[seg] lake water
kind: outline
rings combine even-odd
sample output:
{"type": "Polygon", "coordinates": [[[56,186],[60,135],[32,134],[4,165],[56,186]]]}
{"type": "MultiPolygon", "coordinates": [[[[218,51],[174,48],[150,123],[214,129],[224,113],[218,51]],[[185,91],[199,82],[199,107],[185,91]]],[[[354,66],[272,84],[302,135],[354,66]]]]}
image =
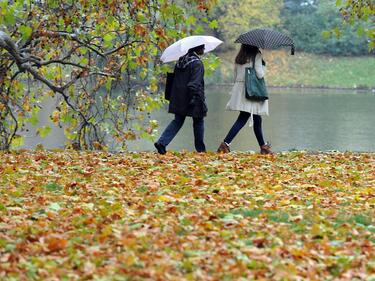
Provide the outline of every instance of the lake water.
{"type": "MultiPolygon", "coordinates": [[[[271,87],[269,106],[270,115],[263,118],[263,128],[265,140],[271,141],[273,151],[303,150],[320,151],[338,150],[343,151],[358,151],[375,152],[375,92],[338,91],[326,90],[276,89],[271,87]]],[[[205,141],[207,149],[216,151],[219,144],[223,139],[237,117],[238,113],[225,111],[225,106],[229,98],[230,85],[221,87],[209,87],[206,92],[209,111],[205,123],[205,141]]],[[[172,143],[168,146],[168,150],[194,150],[192,122],[191,118],[187,118],[183,127],[172,143]]],[[[247,124],[237,136],[232,143],[231,149],[239,151],[258,151],[258,146],[252,130],[247,124]]],[[[26,136],[25,147],[32,148],[38,143],[42,143],[47,148],[63,147],[63,134],[58,128],[53,128],[53,134],[42,140],[31,132],[26,136]]],[[[159,135],[173,118],[165,109],[153,113],[152,118],[159,120],[159,135]]],[[[141,151],[154,150],[153,143],[144,139],[129,143],[129,149],[133,151],[141,151]]],[[[48,120],[48,113],[40,116],[42,122],[48,120]]]]}

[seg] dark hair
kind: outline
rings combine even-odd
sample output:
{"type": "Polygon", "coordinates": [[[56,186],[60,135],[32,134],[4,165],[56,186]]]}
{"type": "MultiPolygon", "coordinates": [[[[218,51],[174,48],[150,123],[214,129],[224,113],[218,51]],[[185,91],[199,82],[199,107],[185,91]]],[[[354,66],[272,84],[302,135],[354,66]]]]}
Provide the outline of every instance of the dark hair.
{"type": "Polygon", "coordinates": [[[198,52],[202,49],[204,49],[205,45],[203,44],[198,46],[197,46],[188,50],[188,53],[198,52]]]}
{"type": "Polygon", "coordinates": [[[261,53],[258,47],[251,45],[242,44],[240,49],[235,59],[235,63],[240,64],[244,64],[250,61],[250,59],[255,60],[255,55],[256,57],[257,53],[261,53]]]}

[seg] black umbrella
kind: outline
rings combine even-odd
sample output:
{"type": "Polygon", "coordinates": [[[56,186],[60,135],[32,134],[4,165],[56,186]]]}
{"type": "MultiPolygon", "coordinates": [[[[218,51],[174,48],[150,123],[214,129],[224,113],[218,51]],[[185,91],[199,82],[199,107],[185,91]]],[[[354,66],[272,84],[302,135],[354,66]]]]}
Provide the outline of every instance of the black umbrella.
{"type": "Polygon", "coordinates": [[[235,43],[239,43],[256,46],[256,47],[264,49],[274,49],[286,46],[291,46],[291,54],[294,55],[294,44],[292,39],[286,35],[279,32],[269,29],[253,29],[248,32],[241,34],[235,41],[235,43]]]}

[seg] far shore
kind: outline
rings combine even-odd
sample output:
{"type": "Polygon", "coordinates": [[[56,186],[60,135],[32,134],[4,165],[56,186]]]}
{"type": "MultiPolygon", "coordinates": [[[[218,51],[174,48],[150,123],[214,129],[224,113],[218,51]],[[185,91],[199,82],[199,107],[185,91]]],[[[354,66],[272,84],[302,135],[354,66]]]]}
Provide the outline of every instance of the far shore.
{"type": "MultiPolygon", "coordinates": [[[[366,87],[341,87],[323,86],[319,86],[299,85],[290,85],[286,86],[276,85],[269,85],[266,87],[273,89],[301,89],[322,90],[327,90],[348,91],[368,92],[372,92],[375,93],[375,87],[368,88],[366,87]]],[[[223,83],[210,83],[205,86],[210,87],[216,87],[229,86],[233,85],[233,83],[225,82],[223,83]]]]}

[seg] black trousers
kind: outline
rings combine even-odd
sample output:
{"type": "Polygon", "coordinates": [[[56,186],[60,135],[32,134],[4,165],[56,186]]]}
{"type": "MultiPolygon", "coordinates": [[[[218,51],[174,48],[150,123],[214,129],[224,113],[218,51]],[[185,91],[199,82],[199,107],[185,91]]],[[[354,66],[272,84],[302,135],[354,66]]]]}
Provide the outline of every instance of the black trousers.
{"type": "MultiPolygon", "coordinates": [[[[170,123],[164,131],[161,136],[157,142],[165,146],[166,146],[171,142],[183,125],[185,120],[186,116],[175,114],[175,118],[170,123]]],[[[196,150],[198,152],[205,152],[206,148],[204,142],[204,117],[200,118],[193,118],[194,141],[196,150]]]]}
{"type": "MultiPolygon", "coordinates": [[[[237,119],[228,133],[224,140],[227,144],[231,143],[232,141],[239,132],[247,122],[251,115],[251,113],[241,111],[237,119]]],[[[259,146],[261,146],[265,144],[262,131],[262,119],[260,115],[253,114],[253,119],[254,123],[253,127],[254,133],[258,142],[259,146]]]]}

